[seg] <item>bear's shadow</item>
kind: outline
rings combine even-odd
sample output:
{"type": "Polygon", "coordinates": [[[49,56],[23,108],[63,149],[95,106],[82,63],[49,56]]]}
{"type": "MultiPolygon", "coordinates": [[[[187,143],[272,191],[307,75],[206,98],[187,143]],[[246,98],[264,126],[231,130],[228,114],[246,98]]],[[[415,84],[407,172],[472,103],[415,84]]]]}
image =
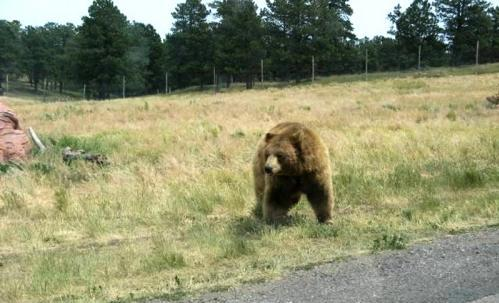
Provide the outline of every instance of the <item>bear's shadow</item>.
{"type": "Polygon", "coordinates": [[[266,222],[262,219],[253,215],[234,219],[229,225],[229,229],[234,237],[241,239],[259,239],[267,233],[274,231],[282,231],[282,230],[304,224],[308,220],[304,215],[295,214],[279,220],[272,222],[266,222]]]}

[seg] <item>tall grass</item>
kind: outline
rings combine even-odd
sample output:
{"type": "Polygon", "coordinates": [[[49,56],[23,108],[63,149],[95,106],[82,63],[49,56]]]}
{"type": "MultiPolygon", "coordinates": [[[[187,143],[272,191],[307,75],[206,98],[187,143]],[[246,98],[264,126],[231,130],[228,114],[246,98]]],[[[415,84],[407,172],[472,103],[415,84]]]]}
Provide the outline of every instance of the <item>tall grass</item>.
{"type": "Polygon", "coordinates": [[[414,241],[444,233],[453,233],[499,223],[499,143],[498,112],[485,106],[483,98],[497,92],[498,74],[430,77],[382,78],[367,82],[341,83],[331,82],[277,89],[211,94],[188,93],[165,97],[149,97],[117,102],[42,103],[17,99],[4,99],[22,118],[21,125],[34,126],[49,147],[46,154],[33,153],[31,160],[21,166],[3,165],[0,170],[0,301],[13,302],[49,301],[87,302],[126,301],[153,297],[174,298],[207,290],[224,289],[244,283],[274,278],[288,271],[347,256],[405,247],[414,241]],[[290,219],[278,225],[267,225],[250,215],[254,202],[251,174],[251,160],[259,137],[274,124],[284,120],[301,121],[317,129],[330,149],[336,198],[335,221],[331,226],[318,225],[305,199],[292,211],[290,219]],[[80,162],[64,165],[60,152],[65,146],[108,155],[111,165],[103,167],[80,162]]]}

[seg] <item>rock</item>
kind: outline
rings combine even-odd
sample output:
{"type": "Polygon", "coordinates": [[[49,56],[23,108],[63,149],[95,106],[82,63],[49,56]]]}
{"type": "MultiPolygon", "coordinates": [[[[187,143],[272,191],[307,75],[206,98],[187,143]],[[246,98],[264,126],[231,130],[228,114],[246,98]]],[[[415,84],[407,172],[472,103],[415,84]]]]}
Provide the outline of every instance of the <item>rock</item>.
{"type": "Polygon", "coordinates": [[[31,144],[27,135],[21,130],[18,118],[13,111],[12,111],[4,104],[0,103],[0,163],[4,162],[25,160],[31,148],[31,144]]]}

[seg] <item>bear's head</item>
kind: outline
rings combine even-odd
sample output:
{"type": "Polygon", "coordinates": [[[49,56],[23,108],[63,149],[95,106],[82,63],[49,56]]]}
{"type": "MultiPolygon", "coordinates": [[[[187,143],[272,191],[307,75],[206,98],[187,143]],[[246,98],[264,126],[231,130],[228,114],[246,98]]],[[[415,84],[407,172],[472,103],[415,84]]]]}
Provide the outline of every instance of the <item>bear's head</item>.
{"type": "Polygon", "coordinates": [[[300,155],[301,155],[300,146],[296,136],[285,135],[268,133],[265,137],[266,145],[264,149],[264,155],[265,159],[264,170],[266,174],[272,175],[291,176],[298,175],[301,173],[302,165],[300,155]]]}

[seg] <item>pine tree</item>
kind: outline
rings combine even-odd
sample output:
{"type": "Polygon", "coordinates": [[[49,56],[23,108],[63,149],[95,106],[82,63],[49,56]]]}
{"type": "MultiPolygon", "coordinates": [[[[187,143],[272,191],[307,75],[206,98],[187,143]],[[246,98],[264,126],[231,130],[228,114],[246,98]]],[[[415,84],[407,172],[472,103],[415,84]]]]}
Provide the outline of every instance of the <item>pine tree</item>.
{"type": "Polygon", "coordinates": [[[445,25],[445,31],[446,37],[450,42],[450,48],[453,65],[464,64],[474,63],[476,47],[476,42],[479,41],[483,45],[487,44],[488,35],[492,26],[492,21],[487,12],[491,4],[484,0],[436,0],[435,4],[440,17],[445,25]]]}
{"type": "Polygon", "coordinates": [[[488,47],[484,49],[482,57],[484,62],[499,62],[499,6],[489,9],[489,13],[492,23],[490,30],[489,36],[488,43],[487,42],[488,47]]]}
{"type": "Polygon", "coordinates": [[[308,73],[311,58],[314,54],[311,37],[312,31],[310,25],[310,1],[306,0],[277,0],[273,1],[267,0],[267,7],[263,12],[264,23],[266,27],[267,35],[266,40],[271,62],[271,67],[273,72],[276,77],[284,80],[293,79],[298,82],[300,79],[305,78],[308,73]]]}
{"type": "Polygon", "coordinates": [[[213,2],[212,7],[217,10],[216,15],[220,20],[215,29],[215,37],[216,45],[215,50],[216,64],[226,75],[227,79],[232,78],[234,76],[244,80],[248,89],[252,88],[255,74],[258,73],[260,61],[264,56],[263,39],[262,41],[263,29],[261,19],[257,13],[257,7],[252,0],[221,0],[213,2]]]}
{"type": "Polygon", "coordinates": [[[148,59],[149,62],[146,69],[147,73],[145,78],[146,82],[146,91],[150,93],[155,93],[164,89],[165,73],[165,68],[164,63],[166,54],[165,53],[165,49],[160,36],[152,25],[147,25],[145,29],[145,36],[147,39],[149,48],[148,59]]]}
{"type": "Polygon", "coordinates": [[[0,20],[0,95],[2,92],[2,82],[5,80],[5,74],[18,73],[20,68],[19,64],[20,60],[20,56],[22,48],[21,39],[21,24],[16,21],[11,22],[4,20],[0,20]]]}
{"type": "Polygon", "coordinates": [[[312,13],[310,17],[311,23],[314,54],[317,64],[317,71],[324,74],[352,72],[355,70],[356,60],[355,46],[356,38],[353,32],[353,27],[350,20],[353,11],[347,0],[315,0],[310,2],[312,13]]]}
{"type": "Polygon", "coordinates": [[[47,79],[54,83],[54,88],[57,84],[59,87],[59,92],[62,93],[64,87],[64,83],[70,80],[73,76],[74,68],[73,57],[76,52],[75,46],[76,29],[73,24],[60,25],[55,23],[48,23],[43,27],[46,38],[48,56],[47,60],[48,70],[47,79]]]}
{"type": "Polygon", "coordinates": [[[421,47],[422,53],[422,65],[439,66],[444,64],[445,52],[445,44],[441,41],[439,36],[442,30],[439,26],[437,17],[429,0],[414,0],[408,8],[402,12],[400,5],[396,6],[393,12],[389,14],[389,18],[394,25],[390,33],[394,35],[399,46],[398,55],[401,68],[412,68],[417,67],[419,47],[421,47]]]}
{"type": "Polygon", "coordinates": [[[132,94],[137,95],[149,93],[156,93],[164,88],[164,48],[160,37],[153,26],[135,22],[129,25],[128,32],[130,44],[126,52],[127,65],[126,74],[128,95],[132,94]]]}
{"type": "Polygon", "coordinates": [[[133,23],[129,25],[127,31],[129,43],[126,52],[126,69],[125,73],[126,77],[126,87],[127,95],[138,95],[146,93],[146,78],[148,73],[149,57],[150,48],[148,39],[146,35],[146,24],[133,22],[133,23]]]}
{"type": "Polygon", "coordinates": [[[207,18],[210,13],[204,4],[199,0],[186,0],[185,2],[178,5],[172,15],[175,19],[174,26],[171,34],[167,36],[167,69],[172,75],[172,79],[171,83],[178,88],[197,84],[202,88],[205,83],[209,83],[211,78],[211,71],[213,67],[213,45],[211,28],[207,22],[207,18]]]}
{"type": "Polygon", "coordinates": [[[109,98],[111,94],[112,85],[119,83],[126,70],[126,50],[128,45],[127,26],[128,24],[126,18],[114,4],[112,0],[95,0],[89,9],[89,16],[82,18],[83,24],[79,29],[78,44],[79,42],[78,69],[80,79],[86,83],[92,85],[97,91],[96,97],[100,99],[109,98]]]}
{"type": "Polygon", "coordinates": [[[264,21],[267,32],[266,42],[272,63],[273,72],[279,78],[287,79],[293,78],[297,81],[310,76],[311,58],[315,56],[319,65],[328,66],[322,69],[323,73],[352,71],[356,60],[355,49],[355,38],[349,18],[352,12],[347,0],[277,0],[273,1],[267,0],[267,9],[263,10],[264,21]]]}
{"type": "Polygon", "coordinates": [[[357,48],[359,51],[359,64],[364,68],[365,52],[367,48],[369,56],[369,70],[374,71],[385,71],[400,70],[400,62],[398,56],[393,55],[398,53],[399,47],[396,40],[392,38],[381,36],[376,36],[371,39],[365,38],[360,40],[357,48]]]}
{"type": "Polygon", "coordinates": [[[47,41],[48,36],[45,28],[28,26],[25,29],[22,34],[23,52],[22,65],[25,73],[30,80],[30,82],[34,87],[35,91],[38,91],[39,85],[40,82],[46,79],[49,74],[50,50],[48,40],[47,41]]]}

